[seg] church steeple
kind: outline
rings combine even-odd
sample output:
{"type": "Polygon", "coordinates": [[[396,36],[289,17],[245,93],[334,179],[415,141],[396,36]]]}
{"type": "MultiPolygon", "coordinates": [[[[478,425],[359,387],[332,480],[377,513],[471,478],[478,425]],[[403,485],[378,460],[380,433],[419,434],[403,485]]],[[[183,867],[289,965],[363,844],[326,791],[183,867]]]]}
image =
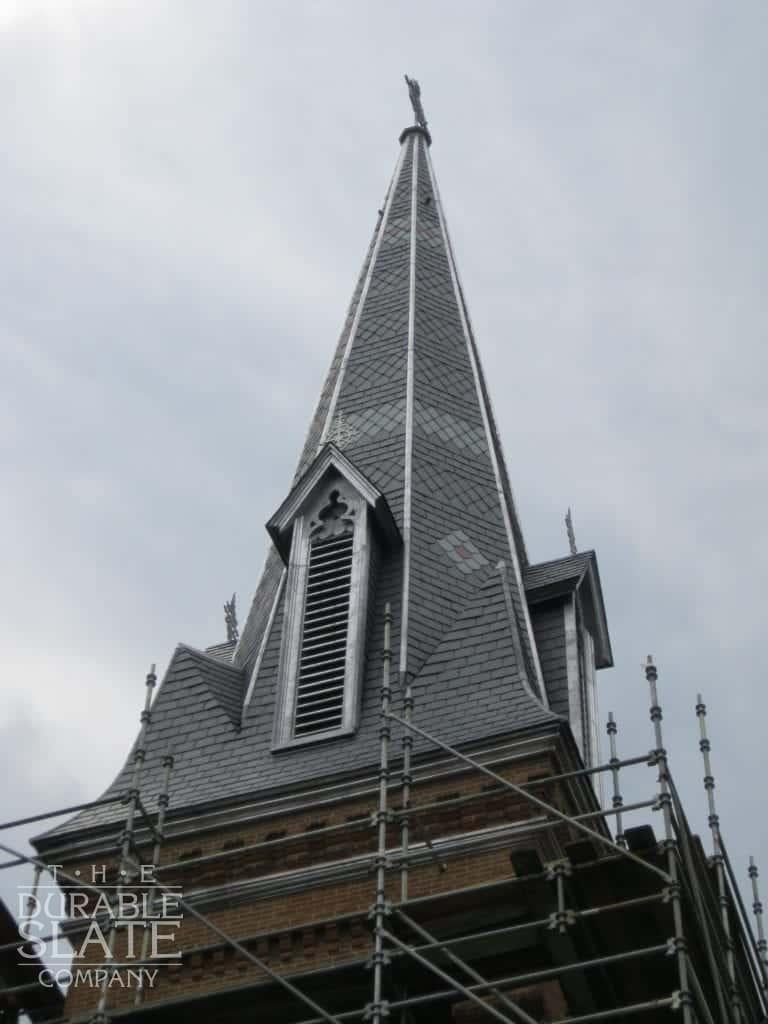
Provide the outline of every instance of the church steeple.
{"type": "MultiPolygon", "coordinates": [[[[400,674],[416,676],[466,605],[503,562],[520,676],[545,705],[547,700],[522,582],[527,556],[431,160],[431,141],[416,81],[407,78],[416,123],[402,131],[397,162],[299,465],[298,480],[327,443],[332,442],[385,497],[403,540],[395,614],[400,674]]],[[[273,554],[251,610],[235,660],[253,667],[276,597],[283,568],[273,554]]]]}
{"type": "MultiPolygon", "coordinates": [[[[248,614],[237,639],[232,609],[228,643],[206,648],[178,645],[153,706],[153,728],[147,740],[147,758],[161,758],[171,742],[179,759],[171,784],[171,805],[180,813],[208,814],[254,801],[267,805],[289,792],[366,785],[379,778],[382,670],[385,624],[397,673],[392,697],[446,743],[477,751],[506,742],[562,745],[566,759],[598,760],[595,670],[612,663],[595,553],[575,552],[554,561],[530,566],[433,168],[430,136],[417,83],[408,81],[416,122],[403,130],[393,173],[289,492],[266,524],[273,544],[248,614]]],[[[114,809],[91,809],[50,833],[54,844],[83,829],[107,827],[114,818],[114,809]]],[[[418,736],[407,752],[417,772],[431,750],[418,736]]],[[[107,792],[123,792],[132,774],[129,761],[107,792]]],[[[403,744],[403,776],[411,773],[403,744]]],[[[158,795],[148,778],[146,798],[158,795]]]]}

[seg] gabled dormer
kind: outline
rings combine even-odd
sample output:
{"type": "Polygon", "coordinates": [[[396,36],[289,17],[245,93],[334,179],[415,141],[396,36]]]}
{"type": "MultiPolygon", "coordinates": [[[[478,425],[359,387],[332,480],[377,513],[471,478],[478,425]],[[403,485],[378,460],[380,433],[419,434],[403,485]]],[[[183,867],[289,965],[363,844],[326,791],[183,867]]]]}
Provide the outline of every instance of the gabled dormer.
{"type": "Polygon", "coordinates": [[[614,665],[596,556],[593,550],[526,567],[524,575],[525,589],[551,709],[568,720],[575,740],[585,764],[592,767],[600,762],[600,719],[597,698],[596,671],[614,665]]]}
{"type": "Polygon", "coordinates": [[[374,568],[379,554],[400,547],[400,534],[384,497],[337,448],[326,445],[266,526],[287,568],[285,600],[278,675],[274,736],[275,749],[354,733],[358,722],[369,607],[375,578],[374,568]]]}

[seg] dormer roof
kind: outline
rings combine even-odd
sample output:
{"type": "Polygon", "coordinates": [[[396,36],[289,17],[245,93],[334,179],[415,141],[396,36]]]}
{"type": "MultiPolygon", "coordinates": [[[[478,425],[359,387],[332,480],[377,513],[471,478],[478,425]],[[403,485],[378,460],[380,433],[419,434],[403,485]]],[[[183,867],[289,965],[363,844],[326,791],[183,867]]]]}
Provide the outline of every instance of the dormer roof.
{"type": "Polygon", "coordinates": [[[394,550],[401,545],[400,532],[385,497],[357,467],[333,443],[327,443],[294,485],[286,498],[266,524],[266,528],[283,560],[287,563],[294,522],[316,491],[331,477],[340,477],[347,481],[368,504],[374,524],[379,531],[389,549],[394,550]]]}

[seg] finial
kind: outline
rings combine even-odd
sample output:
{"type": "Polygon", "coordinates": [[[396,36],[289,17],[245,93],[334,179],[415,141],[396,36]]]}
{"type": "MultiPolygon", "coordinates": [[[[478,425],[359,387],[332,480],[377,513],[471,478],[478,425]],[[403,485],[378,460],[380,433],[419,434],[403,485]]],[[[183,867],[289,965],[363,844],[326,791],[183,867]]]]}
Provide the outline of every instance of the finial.
{"type": "Polygon", "coordinates": [[[421,93],[419,84],[417,80],[411,78],[406,74],[404,77],[408,87],[410,101],[414,112],[415,124],[427,130],[427,122],[421,101],[421,93]]]}
{"type": "Polygon", "coordinates": [[[570,550],[571,555],[578,553],[575,536],[571,509],[569,506],[565,518],[565,522],[570,550]]]}
{"type": "Polygon", "coordinates": [[[342,449],[353,443],[359,436],[360,432],[355,426],[346,419],[343,411],[337,415],[330,428],[326,438],[326,442],[334,444],[338,448],[342,449]]]}
{"type": "Polygon", "coordinates": [[[233,593],[231,600],[224,602],[224,607],[225,621],[227,632],[227,640],[236,642],[239,638],[239,633],[236,610],[236,594],[233,593]]]}

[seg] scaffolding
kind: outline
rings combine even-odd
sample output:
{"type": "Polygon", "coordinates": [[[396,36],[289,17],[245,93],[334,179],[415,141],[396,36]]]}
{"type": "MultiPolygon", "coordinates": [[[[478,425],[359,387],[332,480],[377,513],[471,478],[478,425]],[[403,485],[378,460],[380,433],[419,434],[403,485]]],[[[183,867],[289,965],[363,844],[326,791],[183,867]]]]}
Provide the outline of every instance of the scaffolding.
{"type": "MultiPolygon", "coordinates": [[[[155,871],[148,885],[149,907],[163,894],[172,895],[182,910],[214,935],[216,943],[180,950],[182,956],[226,947],[261,971],[265,983],[289,998],[272,1019],[299,1024],[359,1022],[412,1024],[431,1019],[435,1007],[460,1004],[466,1020],[492,1019],[514,1024],[583,1024],[629,1018],[656,1021],[676,1012],[685,1024],[751,1024],[768,1020],[768,954],[756,866],[751,858],[748,873],[753,900],[754,930],[720,830],[703,700],[696,705],[713,852],[708,859],[688,823],[664,746],[656,667],[650,657],[644,671],[649,690],[654,747],[628,759],[619,757],[615,716],[608,715],[609,761],[516,783],[504,775],[505,758],[471,756],[416,724],[413,688],[407,680],[398,680],[402,706],[396,714],[391,673],[391,613],[386,609],[380,698],[379,761],[376,810],[368,818],[314,828],[312,840],[372,829],[376,843],[368,859],[373,873],[369,956],[297,976],[275,969],[252,948],[275,931],[233,936],[168,882],[178,870],[201,869],[244,853],[288,847],[306,834],[274,837],[224,851],[161,863],[174,758],[169,749],[162,758],[163,782],[154,815],[140,799],[155,673],[150,669],[129,788],[122,794],[0,824],[0,831],[83,810],[122,802],[127,809],[115,856],[119,871],[115,888],[89,883],[59,868],[54,880],[112,902],[135,877],[142,858],[137,829],[149,838],[155,871]],[[437,809],[457,808],[507,793],[530,809],[533,815],[508,823],[518,861],[513,877],[444,889],[432,895],[411,897],[408,885],[416,834],[440,872],[446,871],[441,839],[430,835],[423,819],[437,809]],[[413,803],[412,750],[415,737],[441,753],[452,768],[481,775],[493,785],[438,801],[413,803]],[[562,785],[583,787],[602,775],[611,782],[611,807],[577,812],[542,796],[562,785]],[[583,988],[593,1006],[586,1012],[551,1014],[532,1011],[530,995],[546,986],[583,988]],[[637,765],[653,769],[657,790],[651,799],[626,804],[621,792],[622,772],[637,765]],[[367,979],[368,996],[350,1008],[340,996],[337,979],[350,970],[367,979]],[[649,827],[626,828],[626,815],[649,808],[661,813],[664,836],[658,844],[649,827]],[[573,839],[555,859],[542,863],[539,847],[526,848],[523,842],[550,834],[573,839]],[[525,964],[522,951],[537,949],[545,937],[543,961],[525,964]],[[606,947],[606,935],[631,940],[627,948],[606,947]],[[521,959],[521,970],[508,973],[509,950],[521,959]],[[396,730],[403,755],[396,765],[391,759],[396,730]],[[595,974],[600,981],[592,987],[583,980],[595,974]],[[395,884],[400,898],[390,899],[395,884]]],[[[105,977],[90,1020],[96,1024],[119,1018],[139,1020],[148,1008],[173,1010],[177,1000],[147,1000],[147,991],[140,986],[130,1008],[109,1009],[109,977],[122,966],[114,960],[119,923],[110,915],[105,977]]],[[[36,981],[0,989],[0,1009],[31,1007],[40,985],[36,981]]],[[[0,841],[0,850],[10,857],[0,868],[29,864],[34,868],[34,893],[49,865],[0,841]]],[[[0,954],[29,948],[30,940],[23,937],[0,946],[0,954]]],[[[352,913],[309,924],[339,923],[361,916],[352,913]]],[[[152,965],[145,936],[138,964],[152,965]]],[[[196,998],[227,995],[226,988],[196,998]]]]}

